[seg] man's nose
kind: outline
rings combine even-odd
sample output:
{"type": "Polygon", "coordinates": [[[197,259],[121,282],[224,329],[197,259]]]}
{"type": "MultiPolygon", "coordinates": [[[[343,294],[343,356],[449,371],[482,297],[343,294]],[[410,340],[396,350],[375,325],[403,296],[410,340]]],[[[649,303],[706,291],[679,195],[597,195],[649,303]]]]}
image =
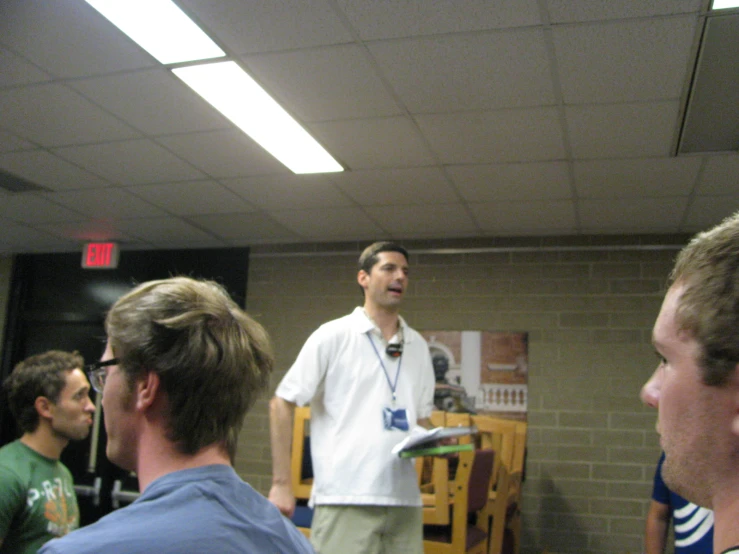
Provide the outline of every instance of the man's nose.
{"type": "Polygon", "coordinates": [[[660,392],[661,382],[659,367],[652,375],[648,381],[644,384],[640,392],[640,397],[643,403],[654,408],[658,408],[660,392]]]}

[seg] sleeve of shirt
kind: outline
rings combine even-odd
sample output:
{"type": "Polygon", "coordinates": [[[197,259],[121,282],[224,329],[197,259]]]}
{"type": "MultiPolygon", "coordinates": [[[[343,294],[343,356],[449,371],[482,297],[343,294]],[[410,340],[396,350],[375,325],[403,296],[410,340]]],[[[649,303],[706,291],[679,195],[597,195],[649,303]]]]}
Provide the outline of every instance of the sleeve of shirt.
{"type": "Polygon", "coordinates": [[[435,375],[428,345],[424,338],[419,334],[418,339],[423,343],[423,356],[421,377],[419,385],[420,389],[419,402],[417,409],[418,419],[429,418],[434,408],[435,375]]]}
{"type": "Polygon", "coordinates": [[[0,539],[4,539],[8,534],[12,520],[18,511],[22,509],[26,500],[26,493],[16,474],[8,469],[0,466],[0,539]]]}
{"type": "Polygon", "coordinates": [[[662,504],[670,505],[670,492],[662,478],[661,472],[664,459],[664,452],[660,458],[655,472],[653,489],[652,494],[652,499],[662,504]]]}
{"type": "Polygon", "coordinates": [[[321,385],[327,372],[328,364],[327,342],[323,326],[312,334],[303,346],[295,361],[278,386],[275,393],[278,397],[301,406],[308,404],[312,399],[321,385]]]}

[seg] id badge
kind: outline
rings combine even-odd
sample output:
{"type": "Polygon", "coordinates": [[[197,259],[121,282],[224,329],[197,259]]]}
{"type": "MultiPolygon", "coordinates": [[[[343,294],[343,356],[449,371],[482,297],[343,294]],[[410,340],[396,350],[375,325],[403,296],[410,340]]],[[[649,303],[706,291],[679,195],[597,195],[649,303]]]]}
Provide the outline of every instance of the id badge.
{"type": "Polygon", "coordinates": [[[395,429],[403,431],[408,431],[409,429],[408,418],[406,409],[399,409],[395,410],[391,408],[387,407],[383,409],[383,422],[385,430],[391,430],[395,429]]]}

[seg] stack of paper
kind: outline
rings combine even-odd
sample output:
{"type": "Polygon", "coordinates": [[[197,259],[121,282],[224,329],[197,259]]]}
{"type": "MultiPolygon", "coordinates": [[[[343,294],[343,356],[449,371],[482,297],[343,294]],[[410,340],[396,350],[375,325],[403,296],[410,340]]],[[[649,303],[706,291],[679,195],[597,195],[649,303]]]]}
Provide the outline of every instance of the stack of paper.
{"type": "Polygon", "coordinates": [[[475,449],[473,444],[439,444],[443,439],[454,438],[477,433],[477,428],[473,426],[445,427],[438,427],[429,430],[419,426],[412,429],[411,434],[393,447],[392,453],[404,458],[421,456],[438,455],[475,449]]]}

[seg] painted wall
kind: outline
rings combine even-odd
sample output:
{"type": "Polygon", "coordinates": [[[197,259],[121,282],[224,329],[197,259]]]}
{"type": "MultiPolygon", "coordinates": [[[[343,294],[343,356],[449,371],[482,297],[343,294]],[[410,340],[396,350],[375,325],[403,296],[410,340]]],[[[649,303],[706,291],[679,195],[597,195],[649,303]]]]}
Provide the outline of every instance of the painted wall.
{"type": "MultiPolygon", "coordinates": [[[[406,242],[411,251],[410,290],[402,313],[416,329],[524,330],[529,332],[529,443],[523,504],[524,552],[612,553],[641,552],[644,523],[654,469],[659,453],[654,413],[641,405],[637,394],[656,363],[650,341],[652,324],[659,310],[667,276],[677,250],[667,245],[683,245],[687,237],[605,237],[568,239],[523,239],[506,241],[406,242]],[[479,247],[485,243],[498,251],[412,254],[422,249],[479,247]]],[[[323,322],[343,315],[362,302],[356,279],[356,259],[364,244],[338,245],[334,256],[331,245],[303,245],[290,254],[287,248],[253,248],[250,263],[247,310],[267,327],[273,340],[278,362],[273,388],[289,367],[309,334],[323,322]]],[[[242,436],[237,470],[264,494],[269,490],[271,469],[266,398],[249,415],[242,436]]]]}

